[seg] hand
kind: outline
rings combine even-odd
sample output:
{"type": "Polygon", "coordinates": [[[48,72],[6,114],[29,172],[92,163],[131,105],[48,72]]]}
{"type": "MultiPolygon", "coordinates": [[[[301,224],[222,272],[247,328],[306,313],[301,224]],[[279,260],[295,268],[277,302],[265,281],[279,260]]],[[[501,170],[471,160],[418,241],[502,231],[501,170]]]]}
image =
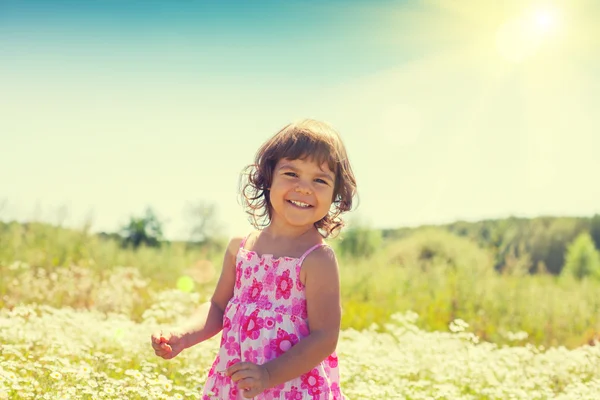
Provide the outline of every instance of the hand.
{"type": "Polygon", "coordinates": [[[164,333],[160,331],[152,334],[151,339],[152,346],[156,355],[168,360],[174,358],[186,348],[182,333],[172,332],[164,333]]]}
{"type": "Polygon", "coordinates": [[[238,389],[242,390],[243,398],[251,398],[269,388],[270,374],[268,370],[265,366],[247,362],[241,362],[230,366],[227,370],[227,374],[235,382],[237,382],[238,389]]]}

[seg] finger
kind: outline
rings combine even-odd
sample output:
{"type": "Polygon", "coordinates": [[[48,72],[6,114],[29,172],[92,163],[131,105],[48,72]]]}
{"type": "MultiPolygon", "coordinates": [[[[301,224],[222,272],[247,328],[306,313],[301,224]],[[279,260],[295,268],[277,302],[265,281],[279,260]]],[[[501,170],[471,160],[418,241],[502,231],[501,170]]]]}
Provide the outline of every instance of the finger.
{"type": "Polygon", "coordinates": [[[161,346],[160,344],[161,349],[168,352],[172,352],[172,347],[169,345],[165,343],[161,343],[161,346]]]}
{"type": "Polygon", "coordinates": [[[243,362],[239,362],[235,364],[234,364],[228,368],[227,369],[226,371],[228,376],[232,376],[233,374],[237,372],[248,368],[248,363],[243,362]]]}
{"type": "Polygon", "coordinates": [[[253,388],[253,389],[243,391],[242,394],[244,398],[252,398],[258,395],[261,391],[257,388],[253,388]]]}
{"type": "Polygon", "coordinates": [[[161,345],[154,347],[153,345],[154,351],[158,356],[159,352],[161,354],[168,354],[173,352],[173,348],[168,345],[164,344],[161,344],[161,345]]]}
{"type": "Polygon", "coordinates": [[[156,355],[166,360],[169,360],[175,357],[177,355],[173,352],[159,351],[154,353],[156,354],[156,355]]]}
{"type": "Polygon", "coordinates": [[[252,371],[248,369],[244,369],[236,372],[232,375],[231,374],[231,379],[235,382],[241,381],[243,379],[249,378],[253,376],[252,371]]]}
{"type": "Polygon", "coordinates": [[[255,385],[255,381],[252,377],[248,377],[241,380],[237,383],[237,387],[245,391],[251,390],[255,385]]]}
{"type": "Polygon", "coordinates": [[[151,341],[154,343],[158,344],[160,343],[160,339],[162,335],[163,334],[159,331],[154,333],[151,336],[151,341]]]}
{"type": "Polygon", "coordinates": [[[167,352],[167,351],[159,347],[157,347],[153,348],[153,349],[156,355],[157,354],[159,353],[164,354],[162,353],[166,354],[167,352]]]}
{"type": "Polygon", "coordinates": [[[164,344],[153,340],[152,342],[152,346],[155,350],[158,349],[164,348],[162,347],[166,345],[164,344]]]}

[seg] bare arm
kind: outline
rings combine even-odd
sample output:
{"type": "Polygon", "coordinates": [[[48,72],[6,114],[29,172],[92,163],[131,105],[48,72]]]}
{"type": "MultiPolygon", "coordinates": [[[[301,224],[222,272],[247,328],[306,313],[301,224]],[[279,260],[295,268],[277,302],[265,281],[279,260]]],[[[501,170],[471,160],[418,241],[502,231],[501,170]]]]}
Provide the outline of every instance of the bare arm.
{"type": "Polygon", "coordinates": [[[264,364],[269,373],[269,386],[272,387],[297,377],[309,371],[330,355],[336,348],[339,335],[341,319],[341,307],[339,273],[337,261],[332,250],[328,248],[321,248],[311,254],[304,262],[302,269],[304,277],[310,335],[301,340],[286,352],[277,358],[264,364]]]}
{"type": "Polygon", "coordinates": [[[219,333],[222,329],[223,325],[223,315],[228,302],[232,298],[236,278],[235,271],[236,254],[241,242],[242,238],[234,238],[230,242],[224,255],[222,271],[213,295],[210,301],[202,304],[190,319],[190,323],[177,330],[183,334],[184,347],[188,348],[208,339],[219,333]]]}

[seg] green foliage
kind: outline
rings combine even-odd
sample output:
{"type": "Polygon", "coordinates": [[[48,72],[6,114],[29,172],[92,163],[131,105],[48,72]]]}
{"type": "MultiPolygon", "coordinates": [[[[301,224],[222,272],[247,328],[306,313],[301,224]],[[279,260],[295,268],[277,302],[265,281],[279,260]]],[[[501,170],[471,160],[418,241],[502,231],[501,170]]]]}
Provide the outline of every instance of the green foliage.
{"type": "Polygon", "coordinates": [[[583,279],[589,277],[600,279],[600,254],[596,249],[591,236],[587,233],[582,233],[569,245],[567,254],[566,263],[562,273],[564,275],[572,276],[578,279],[583,279]]]}
{"type": "Polygon", "coordinates": [[[467,237],[493,252],[495,256],[494,264],[495,270],[502,271],[508,267],[507,273],[513,273],[516,263],[521,274],[526,265],[529,273],[535,273],[548,272],[555,275],[559,275],[564,263],[567,245],[579,234],[589,230],[592,222],[589,218],[557,217],[540,217],[531,219],[511,217],[497,220],[485,220],[477,222],[468,222],[460,221],[440,227],[461,236],[467,237]]]}
{"type": "Polygon", "coordinates": [[[216,204],[203,201],[199,201],[188,205],[186,213],[186,221],[188,221],[189,227],[189,237],[188,242],[191,244],[207,244],[210,242],[218,242],[222,240],[222,232],[223,228],[217,218],[217,206],[216,204]]]}
{"type": "Polygon", "coordinates": [[[510,345],[528,343],[547,346],[560,345],[572,348],[588,343],[591,337],[600,333],[600,282],[591,281],[559,280],[551,275],[538,275],[512,276],[493,273],[477,278],[465,274],[459,277],[445,264],[432,265],[425,272],[420,268],[404,268],[392,263],[381,252],[370,258],[355,260],[344,260],[340,267],[341,273],[343,308],[342,323],[343,328],[368,329],[373,323],[382,324],[395,312],[413,311],[419,315],[418,327],[428,331],[446,330],[449,323],[456,317],[468,321],[471,326],[470,331],[490,342],[510,345]],[[523,331],[527,334],[523,339],[515,340],[512,334],[523,331]]]}
{"type": "Polygon", "coordinates": [[[48,271],[75,266],[92,270],[100,274],[123,266],[137,268],[142,276],[152,279],[152,285],[159,283],[163,285],[173,284],[180,275],[200,261],[206,261],[213,265],[220,265],[225,244],[221,242],[212,242],[206,245],[199,245],[189,248],[185,242],[166,242],[160,247],[148,247],[141,244],[137,249],[121,247],[121,235],[96,234],[89,232],[89,224],[79,230],[62,228],[48,224],[38,223],[21,224],[17,222],[4,223],[0,221],[0,277],[0,307],[3,303],[2,298],[11,284],[9,279],[4,279],[8,267],[15,262],[25,263],[33,268],[38,268],[48,271]]]}
{"type": "Polygon", "coordinates": [[[121,234],[123,238],[122,243],[124,248],[130,246],[136,249],[141,245],[145,245],[151,247],[159,247],[163,239],[162,224],[151,208],[147,208],[145,215],[142,217],[137,217],[131,216],[128,224],[123,227],[121,234]]]}
{"type": "MultiPolygon", "coordinates": [[[[428,330],[446,330],[453,319],[460,318],[470,323],[470,330],[485,340],[500,344],[518,344],[525,343],[577,347],[600,334],[600,280],[559,279],[549,274],[529,274],[532,265],[530,236],[551,225],[551,221],[508,220],[484,223],[464,223],[452,233],[443,227],[434,228],[402,229],[396,239],[394,231],[386,231],[386,240],[369,255],[339,251],[344,328],[368,329],[375,322],[382,331],[392,314],[411,310],[419,314],[419,327],[428,330]],[[507,248],[502,274],[493,272],[499,251],[497,245],[507,248]],[[513,332],[527,331],[528,337],[515,341],[513,332]]],[[[88,226],[80,230],[71,230],[45,224],[0,223],[0,306],[9,309],[19,304],[45,303],[78,309],[92,307],[110,312],[126,312],[132,320],[138,320],[151,304],[154,292],[176,288],[179,277],[190,276],[197,284],[193,289],[204,296],[212,290],[218,277],[224,244],[217,248],[207,243],[190,246],[185,242],[164,242],[161,247],[122,248],[118,236],[91,234],[88,226]],[[126,296],[122,301],[115,297],[115,292],[126,296]]],[[[575,224],[556,222],[554,231],[559,232],[590,225],[588,220],[575,220],[575,224]]],[[[339,250],[348,231],[332,244],[339,250]]]]}
{"type": "Polygon", "coordinates": [[[564,264],[567,246],[578,234],[585,230],[585,226],[578,220],[565,218],[555,218],[557,219],[544,218],[539,221],[539,224],[533,225],[533,231],[529,241],[530,251],[534,264],[543,263],[544,268],[549,272],[555,275],[559,275],[564,264]]]}
{"type": "Polygon", "coordinates": [[[590,223],[590,225],[589,232],[594,242],[596,248],[600,250],[600,214],[596,214],[591,218],[590,223]]]}
{"type": "Polygon", "coordinates": [[[338,248],[343,256],[357,257],[370,257],[382,246],[382,235],[380,230],[371,229],[363,226],[355,226],[348,229],[343,235],[339,243],[338,248]]]}
{"type": "Polygon", "coordinates": [[[410,237],[388,244],[390,262],[409,268],[417,268],[424,272],[441,267],[447,272],[455,272],[461,276],[465,275],[475,277],[485,276],[493,272],[492,258],[488,251],[482,249],[475,243],[468,239],[457,236],[447,231],[437,228],[424,228],[414,232],[410,237]]]}
{"type": "Polygon", "coordinates": [[[86,265],[92,256],[96,238],[89,234],[89,224],[78,230],[63,228],[47,224],[35,222],[22,224],[17,222],[4,223],[0,221],[0,263],[9,263],[16,260],[25,261],[33,265],[42,266],[49,268],[57,266],[68,265],[76,263],[86,265]]]}

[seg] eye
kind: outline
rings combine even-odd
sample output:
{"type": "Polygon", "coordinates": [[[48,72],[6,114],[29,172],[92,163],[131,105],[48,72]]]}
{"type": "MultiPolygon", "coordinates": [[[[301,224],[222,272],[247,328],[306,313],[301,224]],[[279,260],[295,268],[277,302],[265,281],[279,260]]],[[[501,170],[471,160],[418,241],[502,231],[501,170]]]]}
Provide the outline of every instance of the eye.
{"type": "Polygon", "coordinates": [[[294,172],[286,172],[283,174],[289,176],[293,177],[295,177],[298,175],[294,172]]]}
{"type": "Polygon", "coordinates": [[[326,181],[322,179],[319,178],[315,180],[317,182],[323,184],[328,185],[330,184],[326,181]]]}

